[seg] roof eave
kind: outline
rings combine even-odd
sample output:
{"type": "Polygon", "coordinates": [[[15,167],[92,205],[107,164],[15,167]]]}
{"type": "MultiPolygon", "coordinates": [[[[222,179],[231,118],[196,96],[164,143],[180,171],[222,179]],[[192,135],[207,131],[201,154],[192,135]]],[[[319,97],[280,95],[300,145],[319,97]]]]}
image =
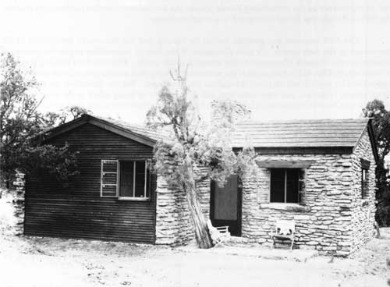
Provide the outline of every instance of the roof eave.
{"type": "MultiPolygon", "coordinates": [[[[278,146],[280,147],[275,146],[271,147],[271,146],[267,147],[263,146],[262,147],[256,146],[254,148],[257,153],[262,154],[318,154],[351,154],[353,150],[353,146],[304,146],[306,147],[300,146],[278,146]]],[[[233,147],[233,150],[237,151],[242,150],[243,147],[233,147]]]]}

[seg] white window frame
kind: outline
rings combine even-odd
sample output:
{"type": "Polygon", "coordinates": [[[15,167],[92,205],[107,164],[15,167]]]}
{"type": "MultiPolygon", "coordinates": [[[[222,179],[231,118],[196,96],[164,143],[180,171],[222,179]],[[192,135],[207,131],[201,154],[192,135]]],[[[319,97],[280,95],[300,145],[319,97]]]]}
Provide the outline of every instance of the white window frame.
{"type": "Polygon", "coordinates": [[[119,183],[119,170],[120,172],[119,165],[119,161],[117,160],[101,160],[101,179],[100,196],[103,197],[118,197],[119,183]],[[108,162],[115,162],[116,164],[117,169],[116,172],[104,172],[103,167],[105,162],[106,163],[108,162]],[[107,184],[103,183],[103,180],[104,174],[116,174],[116,183],[114,184],[107,184]],[[103,194],[103,187],[105,187],[106,186],[115,186],[116,188],[116,194],[114,195],[110,195],[108,196],[103,194]]]}
{"type": "MultiPolygon", "coordinates": [[[[120,196],[120,184],[118,186],[117,190],[118,198],[118,199],[125,200],[141,200],[139,201],[145,200],[149,200],[150,198],[150,193],[148,197],[147,195],[147,183],[148,179],[147,174],[148,164],[148,160],[144,160],[145,164],[144,177],[144,196],[142,197],[137,197],[135,196],[136,170],[136,163],[141,161],[143,160],[124,160],[121,162],[132,162],[133,164],[133,190],[132,195],[134,196],[120,196]]],[[[119,183],[120,183],[120,175],[121,177],[120,170],[120,165],[121,161],[119,161],[118,170],[119,168],[119,175],[118,179],[119,183]]]]}

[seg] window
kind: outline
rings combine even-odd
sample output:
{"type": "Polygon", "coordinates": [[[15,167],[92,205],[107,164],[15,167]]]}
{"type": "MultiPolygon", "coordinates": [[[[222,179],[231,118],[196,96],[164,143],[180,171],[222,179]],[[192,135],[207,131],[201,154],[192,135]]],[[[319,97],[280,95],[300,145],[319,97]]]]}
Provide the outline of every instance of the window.
{"type": "Polygon", "coordinates": [[[151,180],[148,180],[148,174],[147,165],[145,161],[120,161],[120,182],[119,195],[120,197],[139,198],[149,198],[149,188],[148,184],[151,180]]]}
{"type": "Polygon", "coordinates": [[[368,186],[369,180],[369,172],[370,162],[366,160],[362,159],[361,160],[361,196],[362,198],[366,198],[369,194],[369,184],[368,186]]]}
{"type": "Polygon", "coordinates": [[[362,198],[364,198],[368,196],[368,170],[363,168],[362,167],[361,174],[361,184],[362,198]]]}
{"type": "Polygon", "coordinates": [[[302,169],[288,169],[276,168],[271,170],[271,181],[270,198],[270,202],[285,203],[300,203],[300,191],[302,188],[302,179],[301,181],[302,173],[302,169]]]}
{"type": "Polygon", "coordinates": [[[128,161],[106,160],[102,160],[102,171],[101,194],[102,197],[114,197],[140,199],[145,199],[149,198],[150,190],[150,178],[151,174],[148,168],[148,165],[146,161],[128,161]]]}

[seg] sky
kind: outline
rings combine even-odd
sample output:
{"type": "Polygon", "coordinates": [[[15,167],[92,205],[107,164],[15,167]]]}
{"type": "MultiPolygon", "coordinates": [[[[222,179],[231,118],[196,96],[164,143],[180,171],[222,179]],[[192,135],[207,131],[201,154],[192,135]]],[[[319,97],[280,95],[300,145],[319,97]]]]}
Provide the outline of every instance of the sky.
{"type": "Polygon", "coordinates": [[[97,1],[56,1],[0,0],[0,51],[12,53],[26,68],[30,67],[40,84],[39,97],[45,97],[40,107],[41,111],[57,111],[65,106],[78,105],[89,109],[98,115],[115,117],[134,123],[144,122],[147,110],[155,103],[161,87],[170,82],[169,71],[175,69],[179,58],[183,66],[188,66],[187,81],[193,100],[206,119],[210,113],[210,101],[215,100],[234,100],[249,106],[254,120],[274,120],[336,118],[357,118],[368,101],[378,98],[390,107],[390,1],[367,0],[304,0],[234,1],[230,0],[164,1],[97,1]]]}

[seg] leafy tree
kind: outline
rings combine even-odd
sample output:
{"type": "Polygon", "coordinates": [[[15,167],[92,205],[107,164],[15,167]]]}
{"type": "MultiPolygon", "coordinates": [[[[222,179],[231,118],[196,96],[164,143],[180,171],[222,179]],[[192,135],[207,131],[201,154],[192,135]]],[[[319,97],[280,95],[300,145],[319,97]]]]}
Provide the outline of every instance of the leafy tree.
{"type": "Polygon", "coordinates": [[[388,175],[387,177],[388,171],[385,166],[385,159],[388,155],[390,151],[390,112],[387,111],[382,101],[376,99],[367,103],[366,107],[363,111],[364,116],[372,118],[372,122],[375,134],[375,138],[377,143],[379,158],[376,169],[376,180],[378,189],[377,190],[376,198],[378,202],[376,218],[380,225],[385,226],[390,224],[390,185],[388,175]]]}
{"type": "Polygon", "coordinates": [[[0,156],[1,178],[6,182],[8,187],[16,168],[26,172],[32,172],[34,168],[45,166],[50,172],[57,174],[59,179],[65,180],[76,172],[73,169],[75,165],[75,154],[71,153],[67,146],[61,148],[47,145],[37,147],[34,140],[38,134],[52,127],[59,122],[61,115],[50,113],[43,115],[37,110],[41,101],[37,100],[34,94],[37,90],[38,85],[35,79],[30,72],[24,72],[20,67],[20,63],[9,53],[0,55],[0,100],[1,104],[0,109],[0,156]]]}
{"type": "Polygon", "coordinates": [[[58,126],[63,124],[67,122],[78,118],[84,114],[91,114],[93,113],[89,110],[85,108],[78,106],[72,105],[74,106],[68,106],[62,109],[61,109],[59,113],[51,112],[46,113],[42,118],[43,124],[43,126],[50,127],[58,126]]]}
{"type": "Polygon", "coordinates": [[[19,159],[19,167],[18,169],[25,173],[30,174],[38,171],[45,170],[56,177],[57,181],[61,183],[65,186],[67,186],[71,177],[80,173],[76,170],[77,164],[77,152],[71,152],[67,144],[62,147],[58,147],[51,145],[44,145],[28,147],[26,149],[21,155],[19,159]]]}
{"type": "Polygon", "coordinates": [[[170,186],[181,189],[185,192],[199,248],[210,248],[213,244],[211,240],[205,218],[202,213],[197,193],[197,180],[200,174],[200,168],[205,167],[207,173],[203,176],[217,181],[221,186],[225,183],[228,176],[237,172],[240,176],[257,171],[254,160],[255,156],[254,149],[247,148],[235,154],[232,149],[231,138],[235,122],[250,112],[243,106],[236,103],[222,103],[214,102],[214,112],[217,116],[212,126],[207,126],[202,120],[188,97],[189,90],[186,84],[186,78],[181,75],[179,64],[176,77],[172,77],[176,85],[175,90],[165,85],[161,91],[156,105],[151,108],[147,114],[147,124],[153,128],[169,128],[171,136],[158,142],[154,149],[155,168],[160,175],[164,176],[170,186]]]}

